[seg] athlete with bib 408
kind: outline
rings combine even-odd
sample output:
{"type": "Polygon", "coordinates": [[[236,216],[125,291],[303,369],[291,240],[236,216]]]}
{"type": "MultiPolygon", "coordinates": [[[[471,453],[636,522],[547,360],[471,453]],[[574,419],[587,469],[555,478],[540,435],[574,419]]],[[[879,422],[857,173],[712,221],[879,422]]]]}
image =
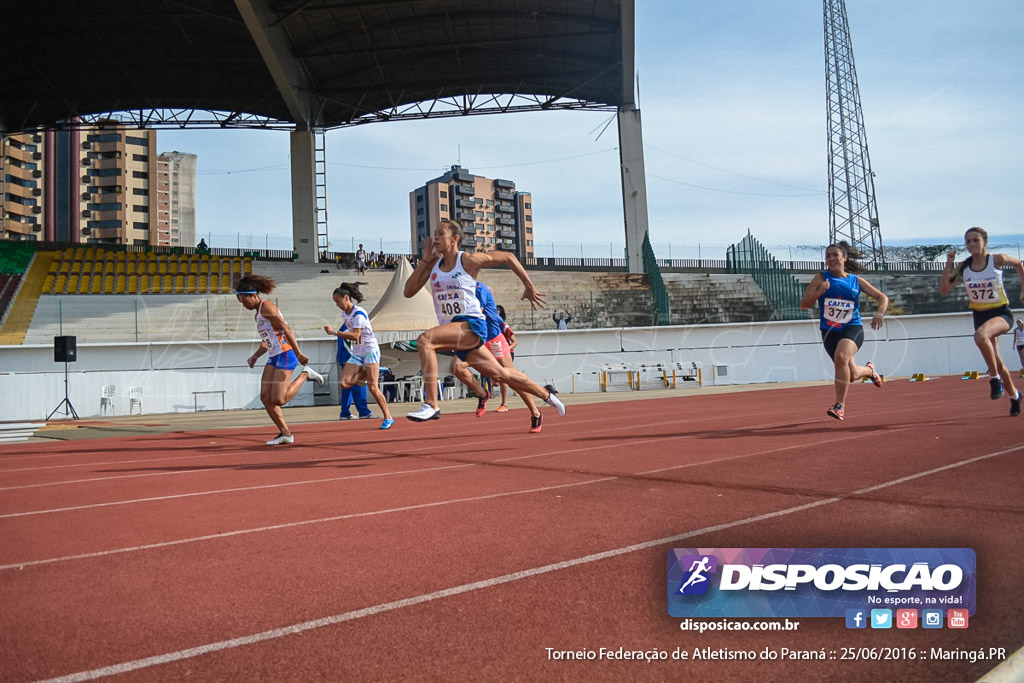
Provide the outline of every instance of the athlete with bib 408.
{"type": "Polygon", "coordinates": [[[889,302],[887,296],[856,273],[864,270],[857,260],[863,256],[844,241],[827,247],[825,257],[826,270],[814,276],[808,286],[800,303],[802,309],[811,309],[817,302],[820,313],[820,327],[824,348],[834,362],[835,374],[835,404],[826,411],[828,415],[839,420],[845,420],[844,406],[851,383],[869,377],[876,387],[881,387],[882,381],[872,362],[858,367],[853,357],[865,341],[858,300],[862,291],[879,303],[870,324],[873,330],[881,329],[889,302]]]}
{"type": "Polygon", "coordinates": [[[502,366],[485,345],[489,339],[487,322],[476,294],[476,276],[482,268],[507,266],[526,286],[521,299],[530,301],[534,309],[545,307],[544,295],[536,289],[525,269],[513,254],[501,251],[468,253],[458,250],[464,226],[457,219],[444,219],[434,230],[432,237],[425,241],[422,259],[406,283],[403,294],[410,299],[426,284],[430,289],[439,325],[424,332],[416,340],[424,384],[424,402],[419,409],[407,415],[410,420],[420,422],[439,418],[438,397],[438,374],[436,350],[453,350],[456,356],[493,381],[505,383],[518,392],[533,394],[556,408],[559,415],[565,415],[565,408],[551,385],[542,387],[518,370],[502,366]]]}
{"type": "MultiPolygon", "coordinates": [[[[965,234],[965,246],[970,256],[954,268],[956,251],[948,252],[945,267],[940,280],[940,293],[945,295],[951,292],[958,279],[962,278],[969,298],[969,306],[972,311],[975,330],[974,340],[981,353],[988,368],[990,387],[990,398],[995,401],[1004,395],[1004,384],[1010,398],[1010,417],[1020,416],[1021,411],[1021,394],[1014,385],[1009,371],[1000,356],[997,338],[1011,329],[1013,321],[1008,299],[1004,288],[1002,267],[1012,266],[1024,283],[1024,265],[1017,259],[1002,253],[991,254],[987,252],[988,235],[981,227],[972,227],[965,234]]],[[[1024,289],[1020,299],[1024,303],[1024,289]]]]}

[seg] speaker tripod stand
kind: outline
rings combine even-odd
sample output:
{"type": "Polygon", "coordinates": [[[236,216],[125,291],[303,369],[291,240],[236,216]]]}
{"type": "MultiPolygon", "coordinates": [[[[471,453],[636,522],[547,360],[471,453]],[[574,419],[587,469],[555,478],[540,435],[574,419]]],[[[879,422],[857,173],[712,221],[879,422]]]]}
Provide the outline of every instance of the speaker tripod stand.
{"type": "Polygon", "coordinates": [[[66,416],[71,415],[75,420],[80,419],[69,398],[69,382],[68,369],[69,363],[65,361],[65,396],[61,403],[45,418],[48,420],[62,408],[64,408],[63,414],[66,416]]]}

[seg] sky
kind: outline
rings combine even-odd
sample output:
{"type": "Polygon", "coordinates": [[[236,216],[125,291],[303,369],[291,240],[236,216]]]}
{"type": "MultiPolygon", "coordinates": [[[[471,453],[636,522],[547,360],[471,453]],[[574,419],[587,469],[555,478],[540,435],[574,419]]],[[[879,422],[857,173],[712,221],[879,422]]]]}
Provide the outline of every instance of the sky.
{"type": "MultiPolygon", "coordinates": [[[[659,258],[724,258],[725,249],[749,231],[781,258],[803,258],[828,241],[828,184],[822,1],[636,0],[636,65],[644,139],[650,237],[659,258]]],[[[973,4],[946,0],[846,0],[883,244],[961,243],[965,229],[978,224],[988,230],[991,244],[1024,242],[1018,197],[1023,179],[1024,5],[1014,0],[977,0],[973,4]]],[[[608,112],[553,111],[372,124],[327,132],[328,218],[332,251],[346,251],[361,241],[369,249],[406,252],[409,241],[409,192],[458,163],[476,175],[513,179],[518,190],[532,192],[537,256],[623,256],[624,238],[616,127],[608,112]]],[[[197,233],[215,246],[292,247],[287,131],[159,131],[158,150],[197,153],[197,233]]]]}

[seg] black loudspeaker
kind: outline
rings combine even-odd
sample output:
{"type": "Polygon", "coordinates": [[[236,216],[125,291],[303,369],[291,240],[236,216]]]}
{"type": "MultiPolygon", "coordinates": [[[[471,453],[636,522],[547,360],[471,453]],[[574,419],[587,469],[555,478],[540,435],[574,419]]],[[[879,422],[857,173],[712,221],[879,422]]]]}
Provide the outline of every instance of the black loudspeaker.
{"type": "Polygon", "coordinates": [[[68,363],[77,361],[77,349],[75,336],[58,336],[54,338],[54,361],[68,363]]]}

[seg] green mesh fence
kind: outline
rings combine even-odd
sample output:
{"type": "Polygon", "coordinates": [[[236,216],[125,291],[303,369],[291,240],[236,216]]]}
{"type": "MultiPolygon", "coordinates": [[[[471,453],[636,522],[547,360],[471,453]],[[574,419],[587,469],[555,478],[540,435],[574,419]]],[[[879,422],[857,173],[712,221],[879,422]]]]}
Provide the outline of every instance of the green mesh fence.
{"type": "Polygon", "coordinates": [[[668,293],[663,280],[662,275],[647,234],[645,234],[642,246],[643,264],[644,270],[648,277],[650,284],[650,289],[653,302],[654,324],[659,325],[671,325],[671,312],[668,293]]]}
{"type": "Polygon", "coordinates": [[[726,250],[727,273],[750,274],[759,287],[764,291],[767,300],[772,309],[772,319],[781,320],[794,320],[808,318],[808,313],[800,309],[799,303],[805,289],[781,263],[761,244],[748,232],[747,236],[726,250]]]}

